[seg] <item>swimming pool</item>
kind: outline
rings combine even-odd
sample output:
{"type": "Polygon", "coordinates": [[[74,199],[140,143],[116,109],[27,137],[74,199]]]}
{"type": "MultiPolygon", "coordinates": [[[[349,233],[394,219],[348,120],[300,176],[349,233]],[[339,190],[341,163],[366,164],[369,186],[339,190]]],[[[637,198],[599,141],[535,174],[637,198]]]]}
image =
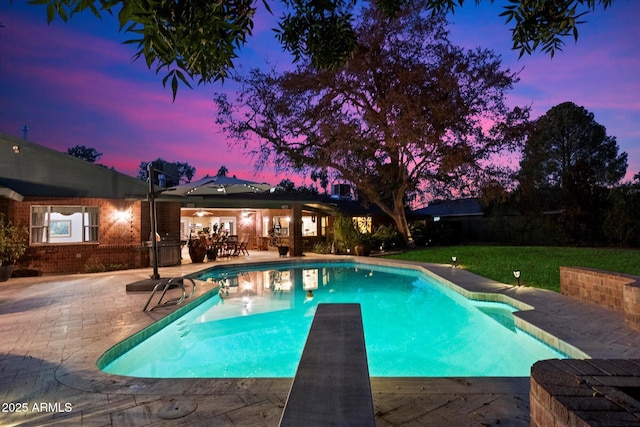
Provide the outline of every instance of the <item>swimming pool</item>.
{"type": "Polygon", "coordinates": [[[201,298],[201,304],[163,325],[154,325],[108,351],[98,362],[98,367],[108,373],[138,377],[173,378],[238,378],[293,377],[318,303],[356,302],[361,304],[370,375],[384,377],[528,376],[532,363],[544,359],[567,357],[515,327],[512,314],[516,310],[507,304],[468,300],[421,271],[349,262],[311,262],[205,270],[194,277],[217,287],[201,298]]]}

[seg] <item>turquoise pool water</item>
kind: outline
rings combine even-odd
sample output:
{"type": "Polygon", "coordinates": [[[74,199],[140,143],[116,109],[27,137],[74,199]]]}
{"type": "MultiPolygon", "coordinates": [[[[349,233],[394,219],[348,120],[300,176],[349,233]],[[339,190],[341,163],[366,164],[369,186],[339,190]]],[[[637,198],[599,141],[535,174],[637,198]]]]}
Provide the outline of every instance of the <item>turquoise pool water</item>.
{"type": "Polygon", "coordinates": [[[419,271],[354,263],[310,263],[239,269],[214,269],[200,273],[197,278],[220,286],[219,294],[214,289],[207,300],[141,341],[124,346],[130,349],[122,354],[107,352],[97,365],[106,372],[121,375],[158,378],[293,377],[318,303],[356,302],[361,304],[370,376],[394,377],[529,376],[531,364],[539,360],[567,357],[515,327],[512,314],[514,309],[506,304],[470,301],[419,271]]]}

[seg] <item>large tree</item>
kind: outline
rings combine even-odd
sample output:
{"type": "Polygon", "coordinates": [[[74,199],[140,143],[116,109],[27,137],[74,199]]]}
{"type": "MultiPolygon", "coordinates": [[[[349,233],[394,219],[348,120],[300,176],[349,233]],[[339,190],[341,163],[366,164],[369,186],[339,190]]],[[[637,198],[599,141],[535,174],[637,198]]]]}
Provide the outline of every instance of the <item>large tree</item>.
{"type": "Polygon", "coordinates": [[[589,192],[596,187],[605,187],[617,184],[626,173],[627,165],[627,153],[620,153],[615,137],[607,135],[606,128],[595,121],[595,115],[582,107],[570,102],[565,102],[550,109],[533,124],[525,145],[521,162],[521,179],[532,179],[537,188],[560,188],[566,197],[582,192],[589,192]]]}
{"type": "Polygon", "coordinates": [[[625,175],[627,168],[627,153],[620,153],[615,137],[607,135],[606,128],[595,121],[594,114],[571,102],[566,102],[553,107],[533,123],[524,147],[519,176],[521,198],[533,210],[561,210],[565,230],[569,239],[573,241],[589,238],[588,234],[599,228],[597,224],[602,222],[601,216],[607,196],[607,189],[617,184],[625,175]]]}
{"type": "MultiPolygon", "coordinates": [[[[117,13],[121,29],[134,36],[128,42],[139,46],[135,58],[144,57],[148,67],[155,67],[157,72],[164,71],[163,85],[170,81],[174,98],[180,82],[189,86],[192,78],[203,84],[226,77],[239,51],[252,33],[257,0],[225,0],[220,2],[184,0],[30,0],[31,4],[46,5],[49,23],[57,16],[66,21],[75,14],[89,10],[99,18],[105,13],[117,13]]],[[[326,68],[339,66],[352,56],[356,47],[356,37],[353,29],[355,10],[359,0],[280,0],[286,11],[281,18],[276,34],[283,47],[292,53],[296,59],[309,58],[313,65],[326,68]]],[[[514,24],[512,30],[513,48],[527,54],[539,49],[552,54],[561,48],[565,37],[578,37],[577,29],[584,15],[600,6],[606,9],[614,0],[511,0],[503,9],[501,16],[514,24]]],[[[451,12],[464,5],[464,0],[422,0],[423,6],[432,13],[451,12]]],[[[409,0],[381,0],[375,3],[387,17],[394,17],[409,0]]],[[[269,12],[269,0],[261,0],[269,12]]]]}
{"type": "Polygon", "coordinates": [[[356,31],[358,38],[358,50],[352,59],[340,70],[319,70],[307,62],[299,66],[296,71],[279,75],[255,70],[239,78],[243,86],[234,101],[223,94],[217,94],[218,120],[230,135],[258,155],[258,167],[270,161],[283,168],[323,170],[328,168],[356,186],[359,192],[393,218],[401,235],[410,243],[411,237],[405,215],[405,195],[421,186],[455,182],[460,176],[479,169],[480,162],[501,149],[512,135],[510,131],[528,114],[526,109],[509,110],[504,104],[504,95],[518,79],[510,70],[501,70],[499,59],[489,50],[466,51],[449,43],[443,15],[430,15],[424,6],[406,7],[395,20],[390,21],[375,8],[365,9],[356,31]],[[258,149],[252,145],[257,136],[260,142],[258,149]]]}

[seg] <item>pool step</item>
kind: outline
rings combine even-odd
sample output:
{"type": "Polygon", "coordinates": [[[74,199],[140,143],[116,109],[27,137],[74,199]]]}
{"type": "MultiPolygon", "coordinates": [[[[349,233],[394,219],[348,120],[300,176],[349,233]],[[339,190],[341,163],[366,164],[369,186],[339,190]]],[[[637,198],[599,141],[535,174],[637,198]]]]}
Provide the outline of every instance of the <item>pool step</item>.
{"type": "Polygon", "coordinates": [[[317,308],[296,374],[281,419],[280,426],[375,426],[375,418],[371,390],[360,305],[356,304],[318,304],[317,308]]]}

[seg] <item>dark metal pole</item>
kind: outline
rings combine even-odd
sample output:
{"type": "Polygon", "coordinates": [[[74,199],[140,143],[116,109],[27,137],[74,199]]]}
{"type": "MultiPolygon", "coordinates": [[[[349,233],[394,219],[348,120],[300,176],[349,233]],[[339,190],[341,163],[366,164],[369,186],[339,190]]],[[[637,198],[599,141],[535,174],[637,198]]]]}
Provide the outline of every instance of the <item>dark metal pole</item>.
{"type": "Polygon", "coordinates": [[[149,162],[147,166],[149,185],[150,220],[151,226],[151,238],[153,270],[152,279],[156,280],[160,278],[158,271],[158,252],[156,236],[157,236],[156,213],[154,182],[154,171],[153,162],[149,162]]]}

